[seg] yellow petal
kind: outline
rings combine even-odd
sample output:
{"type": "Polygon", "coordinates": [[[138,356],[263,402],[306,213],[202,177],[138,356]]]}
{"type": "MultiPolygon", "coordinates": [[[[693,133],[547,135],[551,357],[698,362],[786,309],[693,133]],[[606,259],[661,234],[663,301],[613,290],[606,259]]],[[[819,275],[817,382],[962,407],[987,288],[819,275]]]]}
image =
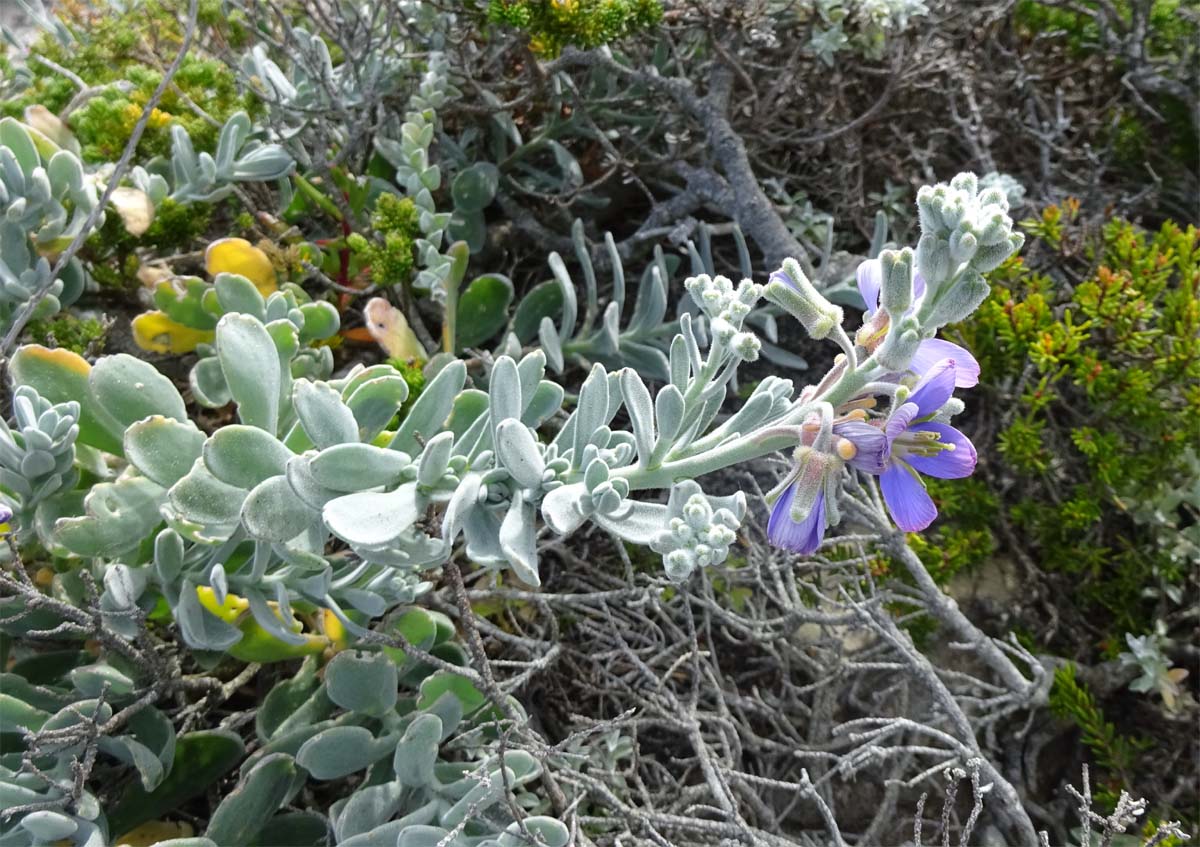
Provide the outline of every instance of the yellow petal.
{"type": "Polygon", "coordinates": [[[186,822],[152,821],[143,824],[125,833],[115,840],[115,847],[149,847],[160,842],[178,838],[187,838],[194,835],[194,828],[186,822]]]}
{"type": "Polygon", "coordinates": [[[227,592],[224,603],[218,604],[214,590],[208,586],[196,586],[197,596],[202,606],[222,620],[228,623],[234,623],[249,607],[249,601],[236,595],[227,592]]]}
{"type": "Polygon", "coordinates": [[[198,330],[176,322],[161,311],[150,311],[138,315],[132,322],[133,337],[138,346],[147,351],[164,354],[181,354],[193,352],[199,344],[212,342],[215,336],[212,330],[198,330]]]}
{"type": "Polygon", "coordinates": [[[229,273],[241,275],[250,280],[265,298],[278,289],[274,268],[269,258],[263,251],[241,238],[224,238],[210,244],[206,252],[206,269],[210,276],[215,276],[220,273],[229,273]]]}
{"type": "Polygon", "coordinates": [[[367,329],[389,357],[406,361],[415,360],[423,363],[429,356],[413,332],[403,313],[383,298],[375,297],[370,300],[364,310],[367,329]]]}
{"type": "Polygon", "coordinates": [[[116,210],[121,219],[124,226],[128,233],[135,236],[141,236],[148,230],[154,218],[155,210],[154,204],[146,193],[138,189],[123,186],[115,189],[110,198],[110,203],[116,210]]]}

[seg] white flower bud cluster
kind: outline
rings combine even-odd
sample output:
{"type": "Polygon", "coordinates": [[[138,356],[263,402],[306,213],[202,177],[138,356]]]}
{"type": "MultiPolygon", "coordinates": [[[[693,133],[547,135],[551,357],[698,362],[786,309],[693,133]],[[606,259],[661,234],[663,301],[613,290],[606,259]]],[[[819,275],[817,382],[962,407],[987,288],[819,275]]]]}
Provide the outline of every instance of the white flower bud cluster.
{"type": "Polygon", "coordinates": [[[683,582],[695,568],[723,562],[728,556],[730,545],[734,542],[739,522],[732,512],[724,508],[714,510],[703,494],[695,494],[685,503],[681,515],[670,519],[667,526],[654,541],[653,548],[663,553],[664,565],[669,578],[677,582],[683,582]]]}
{"type": "Polygon", "coordinates": [[[1013,232],[1007,197],[1003,189],[996,187],[980,190],[978,179],[972,173],[963,173],[955,177],[949,185],[940,184],[935,187],[923,187],[918,193],[917,202],[922,233],[916,253],[917,267],[928,285],[935,289],[955,274],[962,265],[967,264],[973,270],[984,273],[994,269],[1024,244],[1023,234],[1013,232]]]}
{"type": "Polygon", "coordinates": [[[740,358],[749,361],[757,360],[761,347],[761,341],[752,333],[742,329],[744,321],[762,296],[764,287],[747,279],[742,281],[735,287],[731,280],[724,276],[710,277],[705,274],[686,279],[685,286],[695,301],[710,319],[713,336],[740,358]]]}

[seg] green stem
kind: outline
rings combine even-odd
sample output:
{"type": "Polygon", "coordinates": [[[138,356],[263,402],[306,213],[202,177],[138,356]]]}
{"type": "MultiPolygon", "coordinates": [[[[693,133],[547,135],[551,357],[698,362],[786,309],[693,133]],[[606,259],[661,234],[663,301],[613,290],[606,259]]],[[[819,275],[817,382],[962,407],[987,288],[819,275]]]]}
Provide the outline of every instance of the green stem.
{"type": "MultiPolygon", "coordinates": [[[[815,410],[817,402],[828,403],[835,407],[849,400],[879,373],[880,367],[871,356],[854,370],[845,372],[835,384],[821,396],[794,406],[784,418],[736,438],[701,454],[643,469],[632,466],[614,470],[611,476],[626,478],[632,490],[671,487],[677,480],[697,478],[708,473],[758,458],[796,445],[795,436],[785,434],[769,434],[765,432],[802,421],[815,410]]],[[[697,380],[689,390],[687,399],[692,397],[694,388],[705,385],[706,381],[697,380]]],[[[704,373],[711,379],[709,372],[712,358],[705,365],[704,373]]]]}

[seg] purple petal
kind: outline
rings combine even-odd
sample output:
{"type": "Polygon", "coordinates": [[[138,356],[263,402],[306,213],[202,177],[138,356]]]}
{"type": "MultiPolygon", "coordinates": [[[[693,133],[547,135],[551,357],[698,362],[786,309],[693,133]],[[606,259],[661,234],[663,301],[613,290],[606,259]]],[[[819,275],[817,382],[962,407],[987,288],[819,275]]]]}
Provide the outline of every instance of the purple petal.
{"type": "Polygon", "coordinates": [[[779,281],[793,288],[796,288],[796,283],[784,270],[780,269],[773,272],[769,275],[768,283],[776,281],[779,281]]]}
{"type": "Polygon", "coordinates": [[[929,422],[913,425],[909,431],[928,431],[937,432],[942,443],[954,445],[954,449],[942,451],[935,455],[928,457],[910,454],[904,458],[919,473],[938,478],[947,479],[965,478],[972,474],[977,462],[977,453],[971,441],[962,433],[955,428],[945,424],[929,422]]]}
{"type": "Polygon", "coordinates": [[[891,413],[885,426],[885,433],[889,445],[908,429],[913,419],[919,415],[919,408],[912,402],[906,402],[891,413]]]}
{"type": "Polygon", "coordinates": [[[928,369],[914,389],[907,402],[914,404],[918,407],[917,417],[923,417],[938,411],[952,396],[956,379],[956,365],[954,360],[948,358],[940,361],[928,369]]]}
{"type": "Polygon", "coordinates": [[[819,494],[815,504],[808,517],[804,521],[797,523],[790,518],[791,507],[795,494],[794,484],[776,501],[769,519],[767,531],[769,541],[775,546],[805,555],[815,552],[822,542],[825,528],[825,512],[824,493],[819,494]]]}
{"type": "Polygon", "coordinates": [[[970,352],[961,346],[945,340],[935,338],[922,341],[908,368],[919,375],[923,375],[942,360],[951,359],[955,364],[955,387],[960,388],[970,388],[978,384],[980,373],[980,365],[970,352]]]}
{"type": "Polygon", "coordinates": [[[913,296],[914,300],[922,296],[926,289],[926,283],[922,275],[918,272],[915,272],[913,279],[913,296]]]}
{"type": "Polygon", "coordinates": [[[881,262],[877,259],[869,259],[859,265],[857,271],[857,285],[865,305],[866,313],[869,317],[878,309],[880,293],[882,282],[882,271],[881,262]]]}
{"type": "Polygon", "coordinates": [[[833,433],[850,441],[857,449],[857,454],[848,462],[854,467],[865,472],[875,474],[881,473],[888,453],[889,441],[887,436],[879,427],[860,421],[847,421],[833,425],[833,433]]]}
{"type": "Polygon", "coordinates": [[[937,509],[922,483],[915,473],[899,462],[892,462],[880,477],[880,484],[885,501],[892,516],[898,527],[907,532],[914,532],[924,530],[937,517],[937,509]]]}

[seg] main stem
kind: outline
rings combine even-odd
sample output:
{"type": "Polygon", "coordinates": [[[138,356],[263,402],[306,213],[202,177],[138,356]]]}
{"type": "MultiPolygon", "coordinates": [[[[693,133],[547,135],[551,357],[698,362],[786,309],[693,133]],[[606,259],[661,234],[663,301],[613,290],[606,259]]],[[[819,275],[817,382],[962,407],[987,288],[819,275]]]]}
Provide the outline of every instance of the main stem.
{"type": "Polygon", "coordinates": [[[828,403],[835,407],[854,398],[857,393],[881,372],[881,368],[871,356],[854,369],[845,371],[835,384],[821,395],[801,403],[797,401],[783,418],[726,442],[702,454],[664,463],[652,468],[627,467],[614,470],[612,476],[627,479],[632,490],[656,488],[668,488],[678,480],[694,478],[728,467],[755,459],[797,445],[794,436],[783,434],[768,434],[763,430],[776,430],[782,426],[801,422],[815,411],[818,402],[828,403]]]}

